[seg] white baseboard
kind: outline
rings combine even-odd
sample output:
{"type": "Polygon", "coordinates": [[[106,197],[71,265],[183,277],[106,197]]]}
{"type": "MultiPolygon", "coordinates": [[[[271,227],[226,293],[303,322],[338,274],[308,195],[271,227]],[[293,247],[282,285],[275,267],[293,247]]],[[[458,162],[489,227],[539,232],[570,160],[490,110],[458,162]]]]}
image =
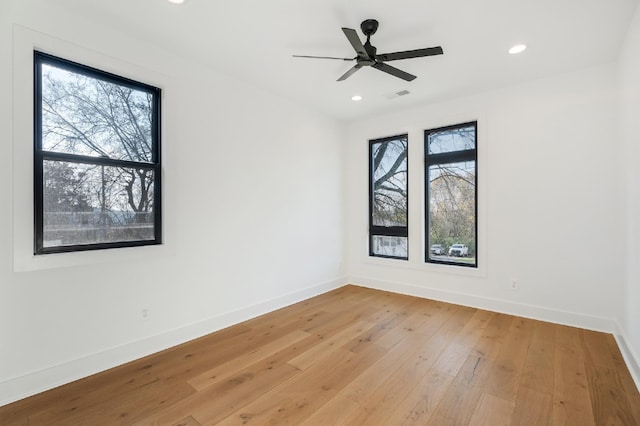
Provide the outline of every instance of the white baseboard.
{"type": "Polygon", "coordinates": [[[7,404],[129,362],[188,341],[255,317],[329,291],[347,284],[346,276],[335,279],[234,311],[222,314],[203,321],[191,324],[97,353],[25,375],[14,378],[0,383],[0,406],[7,404]]]}
{"type": "Polygon", "coordinates": [[[626,334],[620,326],[617,324],[617,330],[614,334],[614,338],[615,338],[622,355],[633,379],[638,390],[640,393],[640,356],[634,351],[632,346],[628,342],[626,334]]]}
{"type": "Polygon", "coordinates": [[[349,276],[349,282],[355,285],[419,297],[472,307],[497,312],[549,322],[603,332],[614,333],[616,329],[615,320],[583,314],[556,310],[538,306],[516,303],[504,300],[480,297],[478,296],[452,292],[404,283],[378,280],[373,278],[358,276],[349,276]]]}

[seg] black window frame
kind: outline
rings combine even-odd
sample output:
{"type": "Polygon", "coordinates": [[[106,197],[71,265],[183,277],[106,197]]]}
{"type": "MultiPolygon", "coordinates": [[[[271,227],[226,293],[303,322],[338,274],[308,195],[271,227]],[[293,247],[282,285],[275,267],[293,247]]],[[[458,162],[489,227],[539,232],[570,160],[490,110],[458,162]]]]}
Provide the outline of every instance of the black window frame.
{"type": "Polygon", "coordinates": [[[33,62],[34,74],[34,236],[34,255],[142,246],[162,244],[162,187],[161,164],[161,89],[157,87],[49,54],[34,50],[33,62]],[[151,134],[152,141],[151,154],[151,162],[143,162],[48,151],[42,149],[43,136],[42,119],[42,64],[49,64],[68,71],[153,94],[151,134]],[[81,164],[136,168],[152,171],[154,176],[153,191],[153,216],[154,230],[153,239],[120,241],[44,247],[44,160],[60,161],[81,164]]]}
{"type": "Polygon", "coordinates": [[[368,157],[369,167],[369,256],[376,257],[403,260],[408,260],[409,256],[409,246],[408,242],[409,238],[408,230],[409,220],[409,160],[408,133],[398,135],[369,140],[369,153],[368,157]],[[374,181],[373,158],[373,147],[375,144],[393,141],[403,139],[406,141],[407,163],[406,171],[407,175],[406,184],[406,218],[407,222],[406,226],[379,226],[373,224],[374,202],[374,181]],[[374,253],[374,236],[403,237],[407,239],[407,257],[378,254],[374,253]]]}
{"type": "Polygon", "coordinates": [[[478,154],[478,141],[477,120],[473,121],[430,129],[424,131],[424,155],[425,209],[425,263],[458,266],[477,269],[479,264],[478,259],[478,154]],[[475,220],[474,226],[475,246],[475,263],[456,262],[443,260],[430,259],[430,250],[430,186],[429,167],[434,165],[455,163],[473,161],[475,166],[474,208],[475,220]],[[434,154],[429,154],[429,134],[460,128],[470,127],[474,127],[475,140],[474,149],[453,151],[434,154]]]}

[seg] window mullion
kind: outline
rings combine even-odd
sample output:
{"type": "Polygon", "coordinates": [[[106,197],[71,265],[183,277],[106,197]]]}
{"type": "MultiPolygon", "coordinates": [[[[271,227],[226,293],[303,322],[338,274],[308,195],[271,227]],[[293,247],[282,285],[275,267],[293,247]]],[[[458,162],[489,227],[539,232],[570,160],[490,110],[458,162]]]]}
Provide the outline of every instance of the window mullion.
{"type": "Polygon", "coordinates": [[[101,165],[117,167],[125,167],[143,169],[152,170],[156,168],[156,164],[152,163],[121,160],[113,158],[81,155],[47,151],[40,151],[41,158],[45,160],[61,161],[85,164],[101,165]]]}

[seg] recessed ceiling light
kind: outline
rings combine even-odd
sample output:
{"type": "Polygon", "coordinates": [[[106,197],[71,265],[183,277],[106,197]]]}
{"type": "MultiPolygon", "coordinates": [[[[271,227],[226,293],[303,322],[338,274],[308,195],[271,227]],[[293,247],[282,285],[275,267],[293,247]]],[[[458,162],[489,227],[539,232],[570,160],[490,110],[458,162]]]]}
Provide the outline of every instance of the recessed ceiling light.
{"type": "Polygon", "coordinates": [[[513,54],[517,54],[523,52],[525,49],[526,51],[527,46],[523,44],[517,44],[519,45],[515,45],[508,50],[508,53],[513,54]]]}
{"type": "Polygon", "coordinates": [[[354,101],[358,101],[362,100],[362,96],[358,95],[353,95],[351,99],[354,101]]]}
{"type": "Polygon", "coordinates": [[[167,0],[171,3],[176,4],[182,4],[186,1],[184,0],[167,0]]]}

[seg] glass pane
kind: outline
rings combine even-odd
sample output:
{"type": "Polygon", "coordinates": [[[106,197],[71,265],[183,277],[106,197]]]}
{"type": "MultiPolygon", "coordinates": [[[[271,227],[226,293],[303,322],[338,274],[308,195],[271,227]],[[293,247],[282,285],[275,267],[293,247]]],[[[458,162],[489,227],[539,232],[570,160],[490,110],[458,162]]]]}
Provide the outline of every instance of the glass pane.
{"type": "Polygon", "coordinates": [[[429,166],[428,172],[429,184],[429,234],[428,243],[429,251],[428,255],[430,260],[472,264],[476,265],[476,201],[475,197],[476,187],[476,169],[474,161],[429,166]]]}
{"type": "Polygon", "coordinates": [[[52,247],[72,245],[148,240],[154,240],[154,171],[128,168],[44,160],[43,209],[43,247],[52,247]]]}
{"type": "Polygon", "coordinates": [[[373,173],[372,184],[373,201],[372,222],[374,226],[407,226],[407,138],[388,141],[372,144],[372,156],[371,160],[373,173]]]}
{"type": "Polygon", "coordinates": [[[475,130],[475,126],[471,125],[466,127],[461,127],[428,133],[427,139],[428,151],[429,154],[435,154],[442,153],[465,150],[475,149],[475,143],[476,139],[475,130]]]}
{"type": "Polygon", "coordinates": [[[142,162],[152,162],[152,132],[153,94],[73,72],[47,64],[42,64],[42,150],[142,162]]]}
{"type": "Polygon", "coordinates": [[[373,243],[372,252],[374,255],[389,256],[403,258],[408,258],[407,243],[407,237],[379,236],[373,236],[373,243]]]}

